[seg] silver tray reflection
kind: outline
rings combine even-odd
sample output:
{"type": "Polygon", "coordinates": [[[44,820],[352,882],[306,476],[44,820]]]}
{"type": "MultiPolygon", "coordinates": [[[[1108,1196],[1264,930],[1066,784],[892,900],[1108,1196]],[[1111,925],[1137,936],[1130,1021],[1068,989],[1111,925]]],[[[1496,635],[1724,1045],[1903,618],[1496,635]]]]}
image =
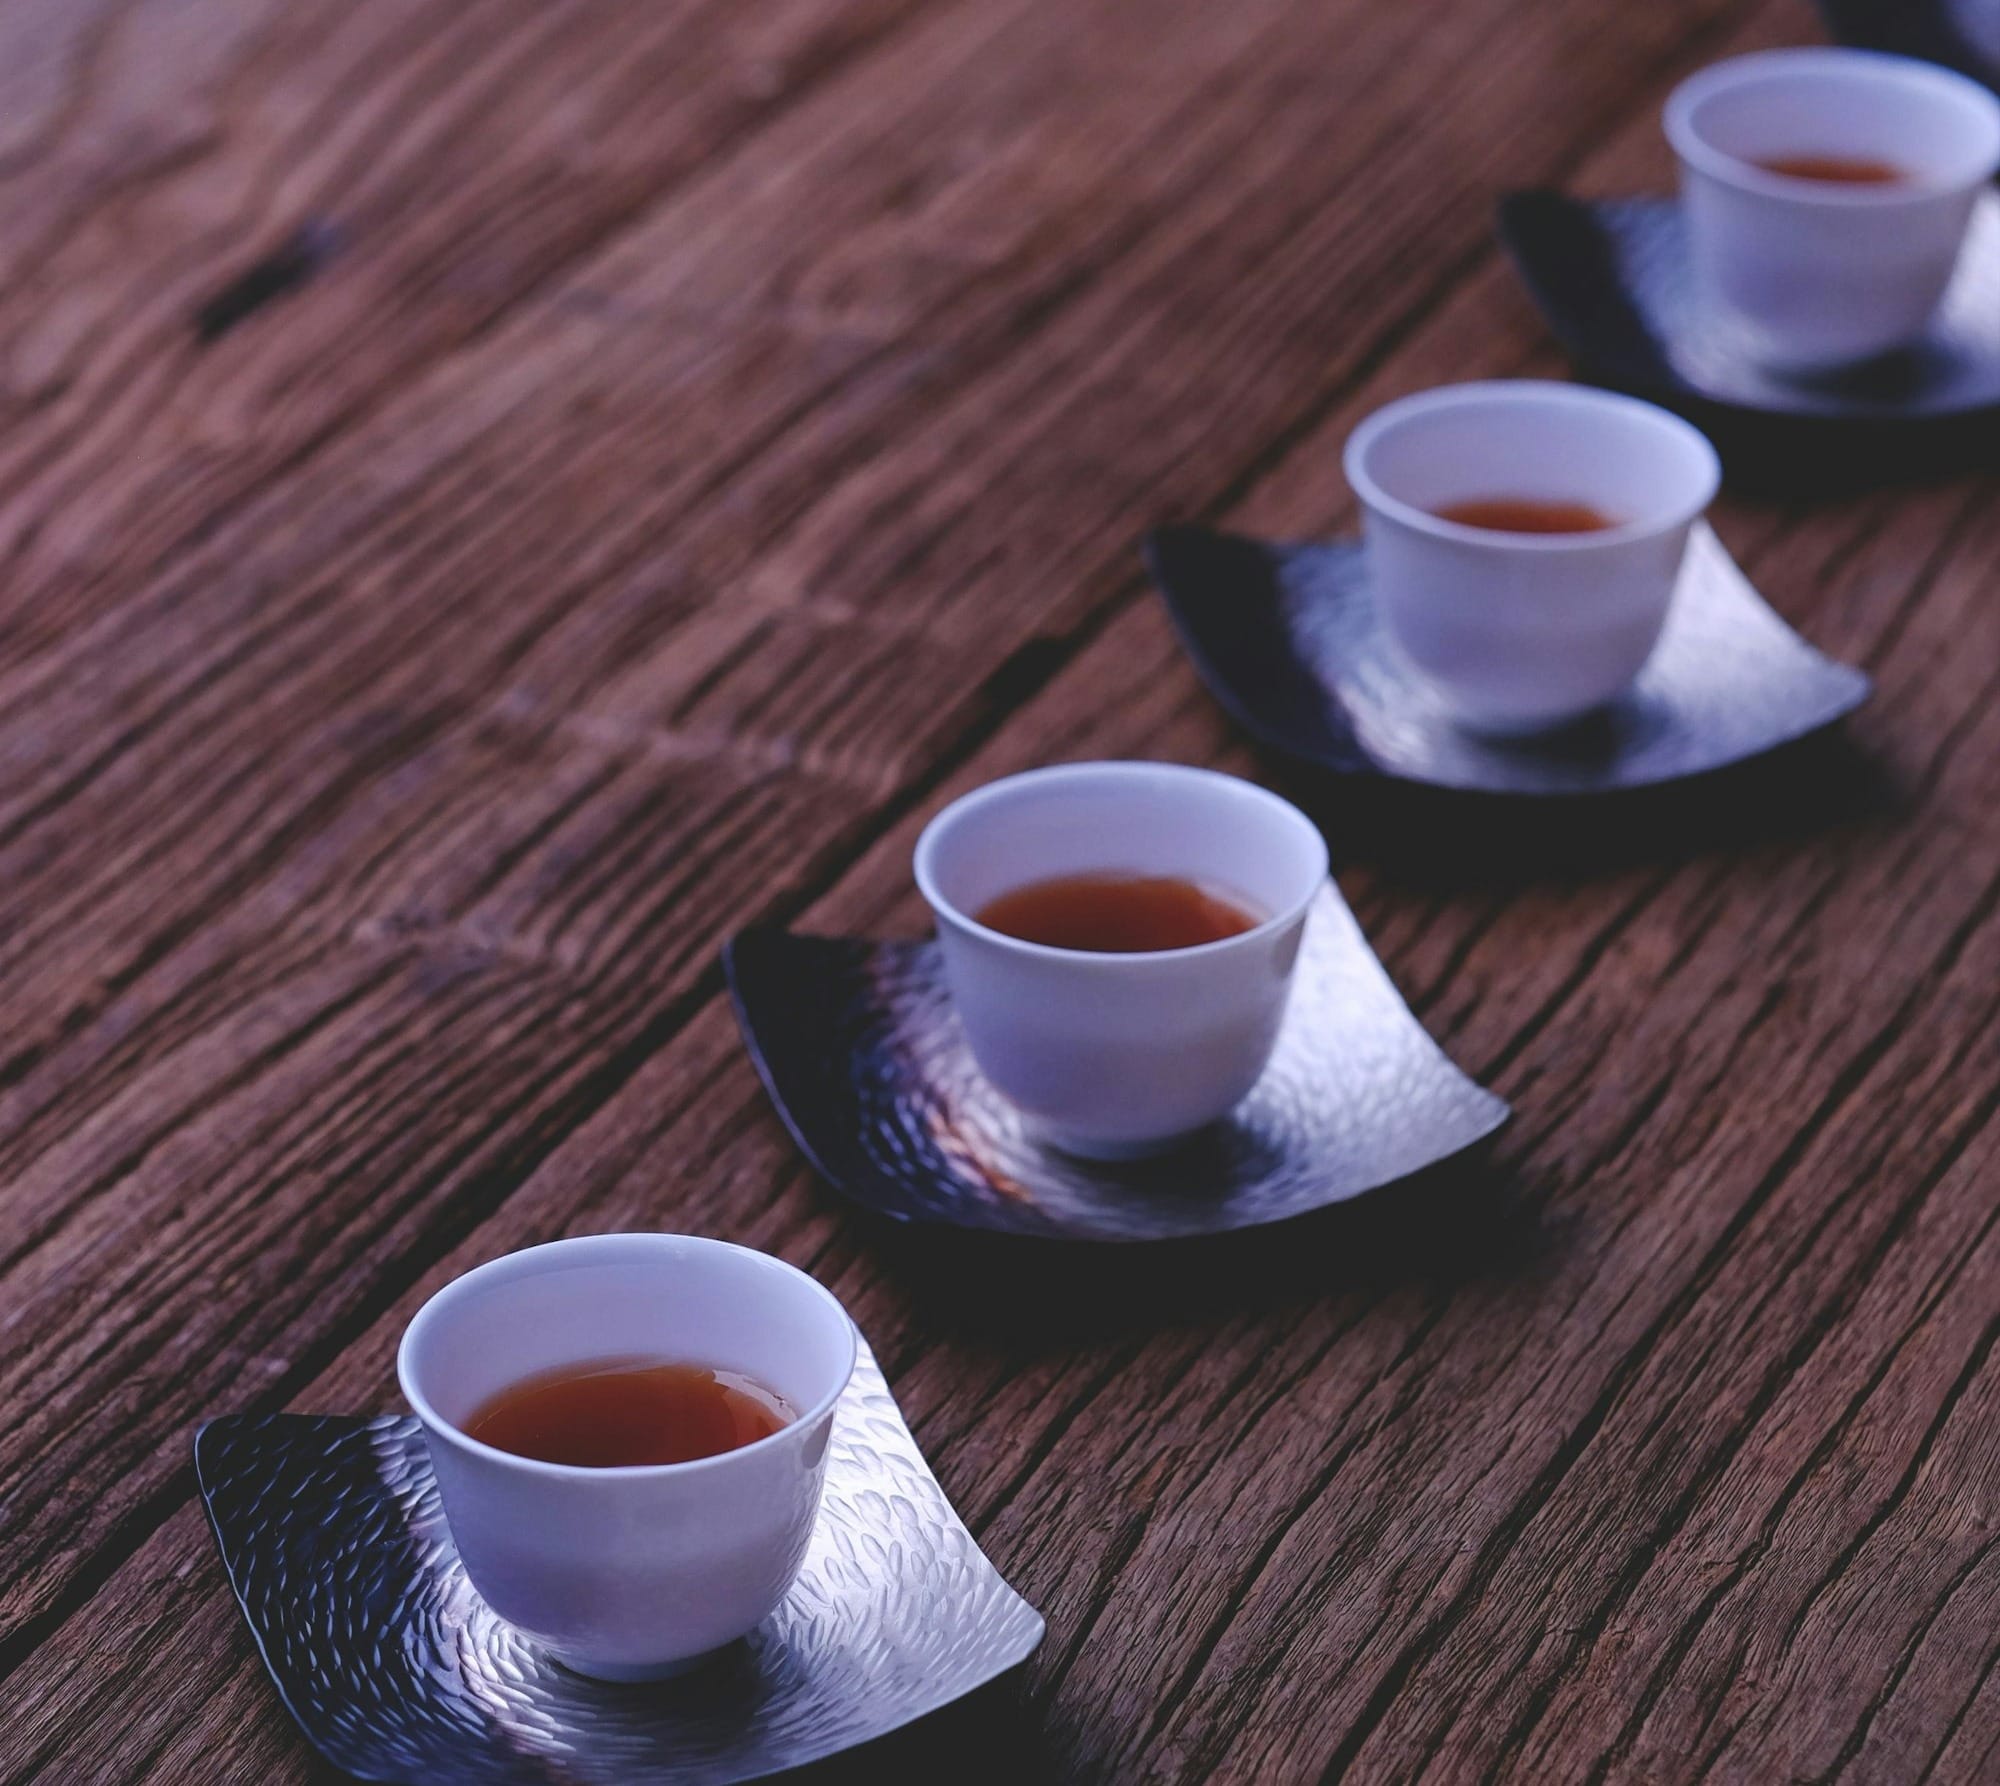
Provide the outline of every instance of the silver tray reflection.
{"type": "Polygon", "coordinates": [[[944,1498],[865,1345],[835,1424],[822,1512],[801,1577],[777,1612],[743,1642],[694,1673],[668,1683],[616,1687],[572,1675],[487,1609],[468,1584],[441,1514],[419,1424],[409,1417],[232,1416],[210,1422],[196,1438],[197,1477],[232,1586],[284,1702],[325,1759],[359,1778],[427,1786],[720,1786],[819,1760],[884,1734],[967,1693],[1023,1660],[1041,1640],[1044,1621],[997,1573],[944,1498]]]}

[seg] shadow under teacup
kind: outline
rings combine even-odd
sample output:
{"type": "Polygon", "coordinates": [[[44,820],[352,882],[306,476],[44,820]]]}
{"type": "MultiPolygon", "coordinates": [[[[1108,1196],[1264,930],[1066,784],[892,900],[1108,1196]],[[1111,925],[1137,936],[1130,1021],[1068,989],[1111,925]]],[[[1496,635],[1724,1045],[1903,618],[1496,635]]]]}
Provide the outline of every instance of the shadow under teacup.
{"type": "Polygon", "coordinates": [[[1348,439],[1345,472],[1362,506],[1370,588],[1388,641],[1433,689],[1452,718],[1471,730],[1501,735],[1537,732],[1570,722],[1610,702],[1632,682],[1659,641],[1693,527],[1717,491],[1721,467],[1709,442],[1687,422],[1647,402],[1581,386],[1525,380],[1480,382],[1441,388],[1392,403],[1365,420],[1348,439]],[[1489,510],[1587,516],[1586,531],[1518,531],[1449,518],[1489,510]]]}
{"type": "Polygon", "coordinates": [[[561,1240],[508,1255],[467,1272],[431,1297],[408,1325],[398,1355],[399,1383],[423,1425],[446,1519],[472,1585],[495,1611],[579,1673],[616,1681],[646,1680],[677,1673],[753,1629],[780,1601],[801,1568],[817,1513],[832,1420],[856,1361],[856,1331],[838,1301],[813,1279],[778,1259],[721,1241],[644,1232],[561,1240]],[[682,1363],[741,1373],[776,1393],[797,1416],[766,1438],[695,1461],[602,1468],[537,1461],[472,1439],[463,1425],[496,1395],[542,1373],[610,1360],[682,1363]]]}
{"type": "Polygon", "coordinates": [[[2000,100],[1962,75],[1915,59],[1857,50],[1820,48],[1759,52],[1712,65],[1682,83],[1667,101],[1663,126],[1678,160],[1696,296],[1744,333],[1747,348],[1776,370],[1806,372],[1852,364],[1909,344],[1922,335],[1951,281],[1978,195],[2000,165],[2000,100]]]}
{"type": "Polygon", "coordinates": [[[1241,779],[1197,768],[1147,762],[1100,762],[1051,767],[998,780],[954,802],[932,820],[915,846],[915,877],[937,920],[946,980],[973,1057],[988,1080],[1021,1111],[1037,1137],[1085,1158],[1135,1158],[1161,1150],[1226,1114],[1251,1091],[1272,1055],[1308,910],[1329,869],[1318,828],[1291,804],[1241,779]],[[978,915],[1000,896],[1064,877],[1104,875],[1188,881],[1241,908],[1250,928],[1197,946],[1124,953],[1051,946],[992,929],[978,915]]]}

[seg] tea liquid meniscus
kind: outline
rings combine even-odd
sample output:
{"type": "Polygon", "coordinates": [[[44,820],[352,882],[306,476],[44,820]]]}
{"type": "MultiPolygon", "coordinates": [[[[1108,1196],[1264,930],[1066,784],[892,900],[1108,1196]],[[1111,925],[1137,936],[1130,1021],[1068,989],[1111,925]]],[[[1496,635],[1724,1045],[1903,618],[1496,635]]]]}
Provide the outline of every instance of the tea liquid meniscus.
{"type": "Polygon", "coordinates": [[[975,913],[978,923],[1019,940],[1069,950],[1111,953],[1153,952],[1188,948],[1219,941],[1254,929],[1264,919],[1231,897],[1184,878],[1111,873],[1084,873],[1038,880],[998,896],[975,913]]]}
{"type": "Polygon", "coordinates": [[[1869,158],[1802,154],[1758,159],[1752,164],[1766,172],[1790,178],[1829,184],[1868,185],[1900,184],[1908,177],[1902,169],[1889,162],[1869,158]]]}
{"type": "Polygon", "coordinates": [[[1432,511],[1438,518],[1469,527],[1490,531],[1541,535],[1576,534],[1608,530],[1622,523],[1588,504],[1501,497],[1467,499],[1443,505],[1432,511]]]}
{"type": "Polygon", "coordinates": [[[613,1357],[532,1374],[488,1398],[462,1426],[470,1437],[518,1456],[555,1464],[605,1467],[683,1463],[721,1454],[769,1437],[797,1417],[778,1394],[743,1374],[682,1363],[613,1357]]]}

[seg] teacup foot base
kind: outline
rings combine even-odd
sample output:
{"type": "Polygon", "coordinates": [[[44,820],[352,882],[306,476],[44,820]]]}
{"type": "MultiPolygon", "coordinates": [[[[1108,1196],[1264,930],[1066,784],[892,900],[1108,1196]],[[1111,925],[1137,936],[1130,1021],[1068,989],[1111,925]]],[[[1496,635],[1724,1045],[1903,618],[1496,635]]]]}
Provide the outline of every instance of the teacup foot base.
{"type": "Polygon", "coordinates": [[[628,1664],[577,1657],[554,1649],[547,1652],[560,1664],[571,1672],[593,1680],[614,1684],[640,1684],[664,1681],[685,1675],[704,1667],[731,1649],[732,1644],[691,1656],[654,1663],[628,1664]]]}
{"type": "Polygon", "coordinates": [[[1161,1138],[1131,1141],[1085,1136],[1053,1125],[1030,1123],[1027,1130],[1037,1142],[1060,1152],[1086,1160],[1109,1163],[1131,1162],[1152,1158],[1184,1146],[1211,1125],[1204,1125],[1161,1138]]]}
{"type": "Polygon", "coordinates": [[[1531,745],[1539,742],[1581,739],[1604,726],[1618,697],[1614,696],[1602,702],[1551,717],[1529,718],[1500,718],[1454,713],[1451,721],[1458,730],[1475,739],[1503,746],[1510,744],[1531,745]]]}

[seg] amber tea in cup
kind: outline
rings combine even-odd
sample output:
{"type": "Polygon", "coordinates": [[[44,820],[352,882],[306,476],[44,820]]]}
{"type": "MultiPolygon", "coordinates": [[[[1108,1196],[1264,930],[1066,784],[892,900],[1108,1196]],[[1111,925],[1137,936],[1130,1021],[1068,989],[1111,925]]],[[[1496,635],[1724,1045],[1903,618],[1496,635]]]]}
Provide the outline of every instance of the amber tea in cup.
{"type": "Polygon", "coordinates": [[[1878,159],[1821,154],[1798,154],[1758,158],[1751,164],[1766,172],[1788,178],[1834,184],[1859,185],[1892,185],[1902,183],[1910,177],[1903,169],[1890,162],[1878,159]]]}
{"type": "Polygon", "coordinates": [[[1099,953],[1145,953],[1191,948],[1245,934],[1264,920],[1236,900],[1190,879],[1174,876],[1107,873],[1084,873],[1043,878],[1001,894],[976,910],[975,921],[1008,937],[1048,947],[1099,953]]]}
{"type": "Polygon", "coordinates": [[[1621,524],[1617,519],[1586,503],[1500,497],[1490,497],[1449,502],[1431,511],[1440,519],[1460,525],[1490,531],[1543,535],[1576,534],[1610,530],[1621,524]]]}
{"type": "Polygon", "coordinates": [[[678,1464],[719,1455],[772,1436],[797,1416],[778,1394],[744,1374],[681,1363],[614,1357],[536,1373],[500,1390],[475,1409],[462,1428],[469,1437],[510,1454],[552,1464],[591,1467],[678,1464]]]}
{"type": "Polygon", "coordinates": [[[1254,1089],[1274,1050],[1308,919],[1328,873],[1326,845],[1314,823],[1279,797],[1234,777],[1175,763],[1129,761],[1062,764],[1007,777],[956,799],[923,830],[913,857],[917,884],[936,919],[945,983],[968,1049],[987,1081],[1017,1108],[1026,1138],[1087,1159],[1132,1159],[1165,1149],[1229,1113],[1254,1089]]]}
{"type": "Polygon", "coordinates": [[[858,1359],[858,1334],[838,1300],[807,1275],[769,1254],[694,1235],[645,1232],[568,1237],[491,1259],[442,1286],[413,1317],[397,1354],[397,1381],[421,1423],[441,1510],[470,1584],[491,1611],[577,1673],[615,1681],[657,1680],[751,1632],[780,1602],[801,1568],[819,1508],[835,1414],[858,1359]]]}
{"type": "Polygon", "coordinates": [[[1779,373],[1815,373],[1853,366],[1922,341],[1947,298],[1980,200],[2000,163],[2000,101],[1980,82],[1923,60],[1851,49],[1803,48],[1760,51],[1709,65],[1680,84],[1669,97],[1662,120],[1679,164],[1690,300],[1737,337],[1739,348],[1779,373]]]}

